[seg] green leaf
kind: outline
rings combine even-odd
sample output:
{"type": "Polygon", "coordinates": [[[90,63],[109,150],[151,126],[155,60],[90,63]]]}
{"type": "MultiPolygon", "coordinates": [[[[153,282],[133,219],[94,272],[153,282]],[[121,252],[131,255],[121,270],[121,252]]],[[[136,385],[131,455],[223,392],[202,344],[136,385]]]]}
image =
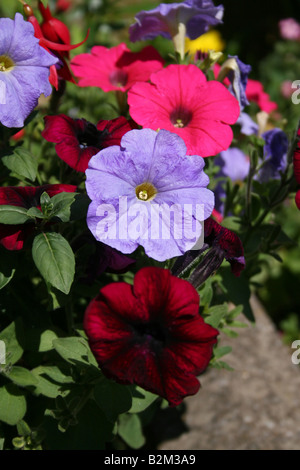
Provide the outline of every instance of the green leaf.
{"type": "Polygon", "coordinates": [[[141,388],[137,386],[132,389],[132,406],[129,411],[129,413],[138,413],[143,411],[151,405],[158,397],[158,396],[141,388]]]}
{"type": "Polygon", "coordinates": [[[247,319],[252,322],[256,322],[250,304],[250,297],[251,293],[248,280],[244,274],[242,273],[240,277],[235,277],[231,272],[230,268],[223,268],[222,271],[223,286],[224,286],[227,292],[227,296],[230,301],[236,305],[243,304],[243,312],[247,319]]]}
{"type": "Polygon", "coordinates": [[[27,215],[33,218],[37,218],[44,219],[45,217],[45,215],[36,207],[32,207],[27,211],[27,215]]]}
{"type": "Polygon", "coordinates": [[[15,254],[8,251],[1,247],[0,248],[0,290],[6,286],[11,280],[13,277],[15,273],[15,269],[16,263],[15,254]]]}
{"type": "Polygon", "coordinates": [[[119,417],[118,433],[123,440],[131,447],[134,449],[138,449],[145,444],[145,439],[142,431],[142,427],[141,422],[137,414],[124,414],[119,417]]]}
{"type": "Polygon", "coordinates": [[[51,202],[53,206],[50,215],[49,213],[49,218],[56,217],[57,217],[63,222],[67,222],[70,220],[71,216],[71,206],[74,201],[77,194],[75,193],[71,193],[63,192],[58,194],[57,194],[51,198],[51,202]]]}
{"type": "Polygon", "coordinates": [[[209,316],[205,317],[205,322],[215,328],[218,328],[222,319],[226,316],[228,310],[228,306],[224,302],[224,304],[211,307],[208,312],[209,316]]]}
{"type": "Polygon", "coordinates": [[[131,395],[129,388],[124,385],[120,385],[114,382],[105,379],[95,386],[94,393],[94,398],[97,404],[102,410],[110,421],[115,421],[120,414],[124,413],[130,409],[132,404],[132,400],[131,395]]]}
{"type": "Polygon", "coordinates": [[[21,207],[6,205],[1,205],[0,208],[0,223],[12,225],[16,225],[26,223],[24,222],[31,220],[32,222],[32,217],[28,216],[27,211],[28,210],[22,207],[21,207]]]}
{"type": "Polygon", "coordinates": [[[31,181],[35,181],[37,173],[38,165],[37,159],[33,157],[29,151],[19,147],[14,150],[14,154],[3,158],[2,160],[5,166],[10,170],[20,176],[28,179],[31,181]]]}
{"type": "Polygon", "coordinates": [[[98,365],[92,353],[86,340],[82,338],[76,337],[69,337],[67,338],[60,338],[53,341],[53,345],[58,354],[62,357],[68,362],[75,364],[79,362],[88,365],[92,365],[98,368],[98,365]]]}
{"type": "Polygon", "coordinates": [[[214,357],[217,359],[231,352],[232,351],[232,347],[228,346],[222,346],[224,347],[219,347],[214,349],[214,357]]]}
{"type": "Polygon", "coordinates": [[[33,259],[36,265],[44,279],[63,293],[68,294],[70,290],[73,281],[75,270],[75,258],[72,250],[66,239],[61,235],[57,233],[41,233],[34,238],[32,252],[33,259]]]}
{"type": "Polygon", "coordinates": [[[8,384],[0,388],[0,420],[10,425],[16,425],[24,416],[26,412],[26,400],[23,394],[17,386],[13,384],[8,384]]]}
{"type": "Polygon", "coordinates": [[[17,366],[13,366],[9,371],[4,374],[4,375],[17,385],[24,387],[32,385],[37,385],[38,381],[34,375],[27,369],[22,367],[17,366]]]}
{"type": "Polygon", "coordinates": [[[39,395],[43,395],[50,398],[55,398],[60,395],[64,396],[68,392],[63,392],[61,388],[63,384],[59,383],[55,383],[55,381],[48,377],[45,373],[45,366],[39,366],[31,371],[34,376],[35,376],[37,380],[37,384],[34,385],[35,389],[33,394],[39,395]],[[46,375],[46,377],[43,376],[46,375]]]}
{"type": "Polygon", "coordinates": [[[19,436],[23,436],[25,437],[30,435],[31,434],[31,430],[27,423],[23,420],[22,419],[19,423],[18,421],[17,428],[19,436]]]}
{"type": "Polygon", "coordinates": [[[24,334],[24,329],[22,319],[18,318],[0,333],[0,340],[4,342],[6,350],[6,363],[15,364],[21,357],[23,353],[23,346],[25,341],[24,334]]]}

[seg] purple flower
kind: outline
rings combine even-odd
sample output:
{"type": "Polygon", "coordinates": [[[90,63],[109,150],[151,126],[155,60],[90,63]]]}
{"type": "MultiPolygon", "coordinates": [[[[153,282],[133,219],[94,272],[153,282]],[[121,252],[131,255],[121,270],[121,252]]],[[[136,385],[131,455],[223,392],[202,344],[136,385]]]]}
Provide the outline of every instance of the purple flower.
{"type": "Polygon", "coordinates": [[[147,255],[157,260],[162,261],[182,254],[194,246],[201,234],[201,221],[209,217],[213,209],[214,203],[213,193],[206,188],[209,180],[203,170],[204,160],[198,156],[186,156],[186,147],[184,141],[177,135],[165,130],[157,132],[149,129],[131,130],[122,137],[121,146],[113,146],[103,150],[91,158],[86,174],[86,186],[89,197],[92,201],[89,207],[87,219],[88,226],[96,239],[124,253],[132,253],[139,245],[143,246],[147,255]]]}
{"type": "Polygon", "coordinates": [[[230,80],[231,84],[229,87],[229,89],[239,102],[241,110],[243,110],[245,106],[249,105],[249,101],[247,99],[245,90],[247,85],[248,76],[252,69],[250,65],[245,64],[237,57],[239,56],[234,56],[228,55],[228,59],[235,59],[237,66],[235,69],[230,71],[228,75],[228,79],[230,80]]]}
{"type": "Polygon", "coordinates": [[[239,124],[241,127],[241,133],[245,135],[253,135],[253,134],[257,135],[258,133],[259,128],[258,124],[255,123],[247,113],[243,112],[241,112],[236,124],[239,124]]]}
{"type": "Polygon", "coordinates": [[[34,37],[34,29],[31,23],[25,21],[20,13],[16,13],[14,20],[7,18],[0,18],[0,122],[7,127],[23,127],[26,118],[37,105],[39,96],[43,93],[46,96],[50,95],[52,90],[49,80],[49,67],[57,63],[58,59],[53,56],[39,45],[39,40],[34,37]]]}
{"type": "Polygon", "coordinates": [[[176,35],[178,31],[178,25],[181,23],[186,26],[186,35],[191,39],[195,39],[208,30],[208,26],[222,23],[224,9],[222,5],[215,7],[212,0],[185,0],[184,2],[167,4],[163,3],[152,10],[139,12],[136,17],[136,23],[129,27],[130,41],[135,42],[139,40],[152,39],[159,35],[169,39],[176,35]]]}
{"type": "Polygon", "coordinates": [[[279,128],[275,128],[262,134],[262,136],[265,140],[264,153],[264,159],[265,163],[259,172],[256,179],[262,183],[270,180],[271,179],[281,179],[281,173],[286,169],[287,163],[287,154],[289,142],[287,137],[285,133],[279,128]]]}
{"type": "MultiPolygon", "coordinates": [[[[221,152],[218,157],[214,160],[215,165],[220,166],[220,170],[217,177],[229,177],[231,181],[235,183],[244,180],[247,176],[249,172],[250,164],[249,157],[244,154],[239,148],[229,148],[228,150],[221,152]]],[[[225,185],[225,181],[220,181],[217,185],[214,192],[215,194],[215,209],[222,214],[224,213],[224,200],[226,196],[225,185]]]]}

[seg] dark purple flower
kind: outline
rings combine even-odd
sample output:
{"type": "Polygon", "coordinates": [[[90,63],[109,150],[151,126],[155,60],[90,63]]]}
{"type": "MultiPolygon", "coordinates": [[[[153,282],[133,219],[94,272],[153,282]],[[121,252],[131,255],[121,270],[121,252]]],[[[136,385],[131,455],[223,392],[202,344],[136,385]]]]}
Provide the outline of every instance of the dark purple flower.
{"type": "Polygon", "coordinates": [[[223,227],[211,218],[204,221],[204,246],[199,250],[190,251],[181,257],[177,259],[172,269],[173,275],[178,275],[186,269],[202,254],[208,249],[204,256],[192,273],[188,281],[197,288],[211,275],[220,267],[224,259],[230,263],[233,274],[238,277],[245,266],[244,250],[241,240],[235,233],[228,229],[223,227]]]}
{"type": "Polygon", "coordinates": [[[262,134],[262,136],[265,140],[264,153],[264,159],[265,163],[257,175],[256,179],[262,183],[270,180],[271,179],[281,179],[281,173],[285,171],[287,164],[287,154],[289,142],[285,132],[278,128],[276,128],[262,134]]]}
{"type": "Polygon", "coordinates": [[[239,56],[234,56],[228,55],[228,59],[235,59],[237,67],[229,72],[228,77],[231,83],[229,89],[237,99],[239,101],[241,112],[245,106],[249,105],[249,102],[246,96],[246,92],[245,92],[248,80],[248,76],[252,69],[250,65],[245,64],[237,57],[239,56]]]}
{"type": "Polygon", "coordinates": [[[161,4],[152,10],[139,12],[135,18],[137,22],[129,27],[130,40],[133,42],[148,39],[152,39],[159,35],[169,39],[173,38],[178,32],[179,23],[185,25],[186,29],[186,35],[191,39],[195,39],[208,30],[209,26],[222,23],[224,9],[222,5],[214,6],[213,0],[187,0],[181,3],[161,4]]]}

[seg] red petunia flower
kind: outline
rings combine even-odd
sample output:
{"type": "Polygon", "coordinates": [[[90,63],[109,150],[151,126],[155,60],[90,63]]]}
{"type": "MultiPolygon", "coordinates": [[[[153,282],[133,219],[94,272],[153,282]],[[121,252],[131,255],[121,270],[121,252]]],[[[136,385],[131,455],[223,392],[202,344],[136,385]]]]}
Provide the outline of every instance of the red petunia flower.
{"type": "MultiPolygon", "coordinates": [[[[297,136],[299,140],[296,148],[293,155],[293,162],[294,172],[295,178],[298,184],[300,184],[300,126],[297,133],[297,136]]],[[[300,210],[300,190],[298,190],[296,194],[295,200],[297,208],[300,210]]]]}
{"type": "Polygon", "coordinates": [[[147,390],[166,398],[171,406],[179,405],[185,396],[196,394],[200,386],[195,376],[203,372],[207,367],[211,358],[213,346],[217,340],[218,331],[205,323],[199,313],[199,297],[196,291],[188,282],[173,276],[168,270],[154,267],[147,267],[141,269],[135,276],[133,286],[123,282],[110,284],[101,289],[97,297],[91,301],[85,313],[84,328],[89,340],[90,346],[103,372],[110,378],[124,384],[136,384],[147,390]]]}
{"type": "Polygon", "coordinates": [[[114,145],[119,145],[123,135],[135,127],[135,123],[127,121],[123,116],[110,120],[100,120],[96,126],[84,119],[73,119],[63,114],[53,116],[47,116],[44,118],[45,122],[45,128],[41,135],[48,141],[56,143],[55,148],[58,156],[72,168],[79,172],[83,172],[87,169],[90,158],[104,148],[114,145]]]}
{"type": "Polygon", "coordinates": [[[83,87],[92,86],[98,87],[106,92],[114,90],[125,92],[135,83],[141,81],[143,82],[148,80],[152,72],[156,72],[163,67],[164,61],[158,52],[151,46],[147,46],[139,52],[131,52],[127,47],[125,43],[121,44],[110,49],[100,46],[95,46],[91,49],[91,53],[80,54],[71,60],[71,67],[75,76],[80,78],[79,82],[79,86],[83,87]]]}
{"type": "Polygon", "coordinates": [[[246,96],[248,100],[253,102],[257,104],[262,111],[269,113],[274,110],[277,109],[278,105],[270,100],[270,96],[265,92],[263,86],[259,81],[248,79],[246,90],[246,96]]]}
{"type": "Polygon", "coordinates": [[[224,85],[216,81],[207,81],[205,75],[194,64],[189,65],[170,65],[164,69],[150,76],[151,83],[137,83],[128,91],[128,101],[132,118],[139,124],[152,129],[165,129],[178,134],[185,142],[189,155],[199,155],[203,157],[212,156],[229,147],[233,137],[233,132],[229,125],[235,123],[239,116],[240,110],[238,102],[231,94],[224,85]]]}
{"type": "MultiPolygon", "coordinates": [[[[37,187],[0,187],[0,205],[7,205],[26,208],[36,207],[40,209],[40,197],[45,190],[50,197],[62,192],[76,192],[76,186],[63,184],[56,184],[52,185],[45,185],[37,187]]],[[[27,238],[31,236],[34,231],[34,223],[24,223],[26,224],[18,225],[0,224],[0,245],[2,245],[9,250],[20,250],[22,249],[27,238]]]]}
{"type": "Polygon", "coordinates": [[[57,68],[54,64],[50,68],[49,82],[58,90],[58,79],[70,81],[76,83],[72,75],[68,65],[69,55],[69,51],[78,47],[84,43],[88,39],[89,31],[83,41],[77,44],[73,45],[70,44],[70,34],[66,25],[59,20],[53,17],[48,6],[45,8],[42,2],[40,0],[38,6],[43,18],[43,22],[40,26],[37,19],[34,15],[32,9],[28,4],[24,4],[24,12],[29,22],[33,25],[35,33],[34,32],[35,37],[39,39],[39,43],[43,48],[52,53],[60,59],[60,63],[57,68]]]}

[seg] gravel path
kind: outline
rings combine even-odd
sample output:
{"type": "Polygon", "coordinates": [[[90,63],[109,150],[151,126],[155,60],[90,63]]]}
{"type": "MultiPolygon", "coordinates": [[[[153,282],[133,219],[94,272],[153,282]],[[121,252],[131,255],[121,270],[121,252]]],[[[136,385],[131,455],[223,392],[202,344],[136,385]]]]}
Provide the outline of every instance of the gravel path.
{"type": "Polygon", "coordinates": [[[291,362],[292,349],[282,344],[281,338],[255,298],[252,304],[257,322],[255,327],[251,326],[239,330],[239,337],[233,339],[223,336],[221,345],[231,345],[234,351],[223,358],[235,369],[232,371],[211,369],[201,377],[202,388],[197,395],[185,400],[186,410],[182,417],[186,430],[178,438],[163,441],[158,448],[165,450],[193,450],[202,449],[219,450],[223,449],[258,450],[300,450],[300,367],[291,362]]]}

